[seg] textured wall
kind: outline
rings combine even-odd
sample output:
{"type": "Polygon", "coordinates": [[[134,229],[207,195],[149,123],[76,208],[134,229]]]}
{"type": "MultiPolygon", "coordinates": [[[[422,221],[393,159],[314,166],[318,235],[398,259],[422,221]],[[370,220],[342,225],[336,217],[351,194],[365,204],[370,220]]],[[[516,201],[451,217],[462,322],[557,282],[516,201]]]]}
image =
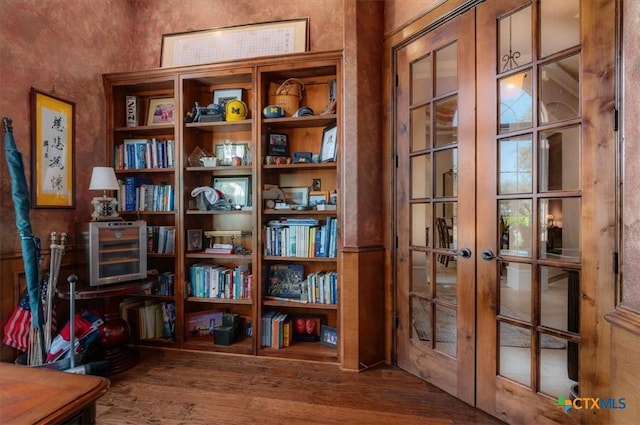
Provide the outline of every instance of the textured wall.
{"type": "MultiPolygon", "coordinates": [[[[72,223],[90,220],[90,199],[95,195],[87,190],[92,167],[107,162],[104,148],[105,132],[105,109],[101,75],[105,73],[147,69],[159,67],[162,34],[286,19],[310,17],[310,46],[313,51],[342,49],[342,0],[296,0],[285,2],[258,0],[227,1],[223,0],[182,1],[128,0],[1,0],[0,5],[0,115],[12,117],[18,147],[24,156],[27,180],[31,181],[31,153],[29,107],[29,93],[32,86],[42,91],[49,91],[55,86],[56,96],[76,102],[76,209],[33,209],[30,216],[34,233],[44,239],[52,231],[66,231],[73,235],[72,223]]],[[[0,153],[0,229],[15,232],[15,219],[3,153],[0,153]]],[[[4,237],[0,239],[0,254],[20,251],[18,238],[4,237]]]]}
{"type": "Polygon", "coordinates": [[[200,1],[166,0],[162,1],[150,0],[133,0],[136,6],[137,20],[134,37],[139,54],[136,60],[136,68],[143,69],[158,67],[160,60],[162,35],[173,33],[207,29],[297,18],[310,18],[310,49],[314,51],[342,49],[342,29],[343,25],[342,0],[291,0],[287,1],[245,0],[208,0],[200,1]]]}
{"type": "MultiPolygon", "coordinates": [[[[0,116],[12,118],[17,145],[23,155],[27,180],[31,187],[31,142],[29,94],[32,86],[47,93],[54,87],[57,96],[76,103],[75,163],[76,167],[76,209],[33,209],[30,214],[33,231],[46,242],[51,231],[71,231],[72,222],[89,220],[90,215],[88,185],[92,166],[104,164],[103,146],[105,137],[104,101],[101,73],[130,68],[133,51],[130,32],[132,11],[131,2],[119,0],[88,1],[84,0],[3,0],[0,4],[0,116]]],[[[19,251],[14,215],[4,151],[0,149],[0,226],[3,236],[0,240],[0,253],[19,251]]]]}
{"type": "Polygon", "coordinates": [[[447,0],[386,0],[384,3],[385,11],[384,34],[387,35],[399,29],[403,26],[411,22],[418,17],[428,12],[447,0]]]}

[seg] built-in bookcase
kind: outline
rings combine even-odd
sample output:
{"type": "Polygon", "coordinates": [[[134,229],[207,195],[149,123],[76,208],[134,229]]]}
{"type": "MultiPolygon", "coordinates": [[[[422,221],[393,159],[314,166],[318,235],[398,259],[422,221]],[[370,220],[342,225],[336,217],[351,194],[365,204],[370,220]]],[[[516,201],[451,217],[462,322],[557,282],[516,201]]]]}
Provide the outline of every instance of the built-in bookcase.
{"type": "Polygon", "coordinates": [[[196,350],[340,362],[339,344],[333,344],[340,337],[341,283],[338,267],[341,257],[339,204],[341,197],[339,171],[340,153],[340,131],[341,55],[338,51],[263,58],[191,67],[104,75],[108,124],[107,151],[119,178],[130,183],[123,191],[148,194],[148,190],[170,185],[173,193],[168,210],[158,210],[143,198],[129,204],[122,216],[146,220],[150,226],[175,227],[175,253],[151,253],[148,263],[162,274],[173,274],[173,295],[145,294],[140,299],[175,302],[175,334],[173,339],[138,340],[138,344],[163,345],[196,350]],[[300,87],[296,106],[310,108],[315,115],[265,117],[262,110],[283,99],[274,97],[274,90],[290,80],[300,87]],[[196,121],[197,107],[205,108],[221,97],[237,98],[247,104],[248,116],[234,121],[208,116],[196,121]],[[196,319],[211,318],[211,326],[220,327],[220,313],[235,320],[232,342],[225,335],[191,329],[196,319]],[[291,292],[279,291],[272,271],[278,268],[297,272],[291,292]],[[149,109],[174,101],[172,119],[156,124],[149,109]],[[285,138],[286,152],[270,149],[275,138],[285,138]],[[216,167],[204,166],[199,157],[216,156],[216,167]],[[162,146],[171,154],[160,162],[156,152],[162,146]],[[334,338],[323,341],[321,337],[323,331],[333,332],[334,338]],[[301,330],[303,322],[311,331],[301,330]]]}

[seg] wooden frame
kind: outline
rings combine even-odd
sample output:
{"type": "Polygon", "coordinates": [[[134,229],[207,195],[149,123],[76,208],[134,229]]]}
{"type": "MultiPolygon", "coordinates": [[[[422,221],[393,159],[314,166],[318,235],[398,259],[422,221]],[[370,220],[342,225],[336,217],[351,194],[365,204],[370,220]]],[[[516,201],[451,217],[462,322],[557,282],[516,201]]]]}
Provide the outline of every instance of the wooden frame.
{"type": "Polygon", "coordinates": [[[32,204],[34,208],[75,208],[75,171],[74,160],[75,128],[75,103],[40,91],[32,87],[31,92],[32,154],[32,204]]]}
{"type": "Polygon", "coordinates": [[[203,233],[202,229],[187,229],[187,252],[201,251],[203,248],[203,233]]]}
{"type": "Polygon", "coordinates": [[[309,205],[313,206],[317,206],[319,204],[324,204],[329,203],[329,191],[310,191],[308,196],[309,204],[309,205]]]}
{"type": "Polygon", "coordinates": [[[175,121],[175,98],[153,98],[149,100],[147,120],[147,126],[173,124],[175,121]]]}
{"type": "Polygon", "coordinates": [[[257,57],[304,52],[309,50],[309,18],[302,18],[273,22],[269,22],[238,26],[169,34],[163,34],[162,41],[160,67],[167,67],[186,66],[257,57]],[[268,42],[263,41],[268,38],[268,42]]]}
{"type": "Polygon", "coordinates": [[[321,149],[319,159],[320,162],[335,162],[337,159],[337,125],[326,127],[323,131],[321,149]]]}

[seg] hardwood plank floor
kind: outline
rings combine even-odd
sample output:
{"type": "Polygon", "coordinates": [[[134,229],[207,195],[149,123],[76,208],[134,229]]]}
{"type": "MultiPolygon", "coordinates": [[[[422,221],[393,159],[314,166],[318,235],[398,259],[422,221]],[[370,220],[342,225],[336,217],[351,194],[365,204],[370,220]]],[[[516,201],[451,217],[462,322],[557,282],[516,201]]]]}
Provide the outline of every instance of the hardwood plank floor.
{"type": "Polygon", "coordinates": [[[156,424],[322,424],[395,424],[501,424],[502,422],[458,400],[435,387],[399,369],[384,365],[360,373],[344,372],[334,365],[259,357],[149,349],[142,349],[140,355],[142,361],[130,370],[111,377],[111,388],[97,403],[97,425],[156,424]]]}

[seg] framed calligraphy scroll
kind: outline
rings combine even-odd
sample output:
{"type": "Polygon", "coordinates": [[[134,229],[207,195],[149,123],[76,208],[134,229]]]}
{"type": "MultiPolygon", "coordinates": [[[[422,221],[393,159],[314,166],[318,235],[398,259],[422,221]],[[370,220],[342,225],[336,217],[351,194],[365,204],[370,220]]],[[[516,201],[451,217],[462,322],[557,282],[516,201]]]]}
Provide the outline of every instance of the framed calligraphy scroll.
{"type": "Polygon", "coordinates": [[[75,103],[57,97],[31,88],[32,156],[32,208],[75,208],[75,171],[74,167],[75,103]]]}
{"type": "Polygon", "coordinates": [[[170,67],[195,65],[265,56],[304,52],[309,50],[308,27],[309,18],[302,18],[273,22],[269,22],[180,33],[168,34],[163,35],[162,43],[160,67],[170,67]]]}

